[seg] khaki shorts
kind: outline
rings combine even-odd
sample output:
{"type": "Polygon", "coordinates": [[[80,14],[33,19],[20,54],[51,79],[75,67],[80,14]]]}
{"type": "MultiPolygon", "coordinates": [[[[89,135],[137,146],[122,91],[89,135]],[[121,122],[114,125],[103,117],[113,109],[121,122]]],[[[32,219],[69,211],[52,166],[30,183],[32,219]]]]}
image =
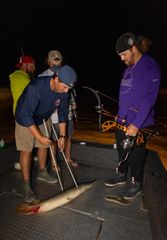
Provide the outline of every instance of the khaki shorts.
{"type": "MultiPolygon", "coordinates": [[[[48,148],[48,146],[43,145],[38,142],[39,141],[35,139],[31,133],[28,128],[21,125],[16,122],[15,123],[15,133],[16,147],[18,151],[26,151],[31,152],[35,146],[35,148],[48,148]]],[[[49,135],[50,137],[51,131],[51,125],[50,118],[46,123],[49,135]]],[[[44,125],[45,124],[42,124],[38,126],[39,129],[44,136],[46,136],[44,125]]]]}

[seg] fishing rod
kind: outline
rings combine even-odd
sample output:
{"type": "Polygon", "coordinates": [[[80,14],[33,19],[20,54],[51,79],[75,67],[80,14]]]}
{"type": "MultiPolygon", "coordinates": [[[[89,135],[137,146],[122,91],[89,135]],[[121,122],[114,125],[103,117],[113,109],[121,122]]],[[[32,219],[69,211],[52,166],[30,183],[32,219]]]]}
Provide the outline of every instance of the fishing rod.
{"type": "MultiPolygon", "coordinates": [[[[115,120],[116,116],[113,115],[109,112],[104,109],[104,105],[101,102],[100,96],[98,95],[101,95],[105,97],[113,102],[117,103],[118,105],[119,101],[99,91],[87,86],[83,86],[81,87],[90,90],[96,96],[97,102],[97,106],[95,106],[96,109],[99,114],[99,118],[98,123],[99,121],[99,127],[100,131],[106,131],[116,126],[117,125],[115,120]],[[102,115],[108,116],[113,118],[113,120],[111,120],[105,121],[102,125],[102,115]]],[[[167,124],[165,123],[163,123],[155,119],[155,122],[160,125],[164,127],[167,127],[167,124]]],[[[152,134],[152,130],[150,130],[146,128],[142,129],[143,132],[151,132],[152,134]]],[[[131,107],[128,108],[135,112],[138,112],[138,110],[131,107]]],[[[153,129],[154,134],[157,135],[158,135],[158,131],[156,130],[154,131],[153,129]]]]}
{"type": "MultiPolygon", "coordinates": [[[[68,162],[63,150],[62,149],[61,147],[60,150],[64,159],[70,173],[74,183],[76,187],[77,189],[78,187],[78,185],[73,174],[68,162]]],[[[51,125],[52,129],[57,141],[59,140],[54,126],[52,122],[51,125]]]]}
{"type": "Polygon", "coordinates": [[[26,55],[24,54],[23,45],[21,44],[20,48],[21,56],[22,56],[26,55]]]}
{"type": "Polygon", "coordinates": [[[122,142],[123,153],[122,154],[119,162],[116,168],[116,172],[118,175],[119,171],[119,168],[122,164],[128,160],[128,157],[132,150],[135,143],[135,139],[136,137],[131,136],[127,136],[122,142]]]}
{"type": "Polygon", "coordinates": [[[95,90],[97,94],[99,94],[103,96],[116,103],[118,103],[118,100],[115,99],[97,90],[95,90]]]}
{"type": "Polygon", "coordinates": [[[76,111],[77,106],[74,107],[76,108],[73,108],[73,103],[76,105],[76,92],[74,88],[72,88],[70,93],[71,95],[71,108],[72,114],[74,118],[77,128],[79,129],[79,125],[78,116],[77,109],[76,111]]]}
{"type": "Polygon", "coordinates": [[[151,132],[150,130],[149,134],[147,131],[147,136],[145,133],[145,140],[142,134],[142,137],[141,135],[141,131],[143,130],[140,130],[138,134],[135,136],[126,136],[125,140],[124,138],[121,144],[122,146],[123,152],[121,156],[120,160],[116,168],[116,172],[118,175],[119,171],[119,167],[124,163],[127,161],[129,156],[132,151],[135,144],[140,145],[138,144],[144,143],[146,144],[152,136],[156,134],[156,129],[155,129],[151,132]],[[141,137],[142,139],[142,140],[140,139],[141,137]]]}
{"type": "Polygon", "coordinates": [[[98,90],[97,92],[96,90],[91,88],[87,86],[83,86],[81,87],[89,90],[96,96],[97,101],[97,105],[95,107],[97,113],[99,114],[98,121],[99,130],[101,131],[102,130],[101,125],[102,127],[102,118],[103,104],[101,104],[101,100],[98,94],[98,90]]]}

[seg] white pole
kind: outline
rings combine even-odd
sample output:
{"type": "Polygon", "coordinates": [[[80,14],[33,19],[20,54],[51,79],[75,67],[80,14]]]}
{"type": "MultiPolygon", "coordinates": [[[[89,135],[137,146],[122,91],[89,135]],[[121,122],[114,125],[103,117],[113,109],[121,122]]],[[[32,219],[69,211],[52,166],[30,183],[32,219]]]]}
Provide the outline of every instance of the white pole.
{"type": "MultiPolygon", "coordinates": [[[[66,164],[68,168],[72,178],[76,187],[77,189],[78,187],[78,185],[75,179],[70,167],[66,157],[61,147],[60,150],[62,154],[66,164]]],[[[58,141],[58,137],[54,127],[53,123],[51,123],[52,128],[57,141],[58,141]]]]}
{"type": "MultiPolygon", "coordinates": [[[[53,152],[51,145],[49,145],[49,147],[51,155],[52,160],[54,164],[54,168],[55,167],[59,182],[60,186],[62,191],[64,191],[64,190],[61,180],[58,170],[56,164],[56,160],[54,155],[53,152]]],[[[47,127],[47,126],[44,118],[43,120],[44,126],[47,138],[48,137],[49,139],[49,135],[47,127]]]]}

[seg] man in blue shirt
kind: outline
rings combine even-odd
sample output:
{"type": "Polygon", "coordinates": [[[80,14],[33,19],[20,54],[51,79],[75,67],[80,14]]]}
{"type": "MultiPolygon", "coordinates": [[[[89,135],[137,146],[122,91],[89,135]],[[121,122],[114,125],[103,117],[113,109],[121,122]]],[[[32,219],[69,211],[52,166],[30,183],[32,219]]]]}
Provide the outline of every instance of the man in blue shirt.
{"type": "MultiPolygon", "coordinates": [[[[161,74],[159,66],[153,58],[146,53],[151,43],[151,41],[143,36],[137,36],[133,33],[127,32],[119,38],[116,44],[116,50],[121,59],[127,66],[123,74],[120,87],[119,98],[119,106],[116,121],[120,124],[125,126],[126,130],[125,132],[119,129],[116,130],[116,138],[119,157],[119,162],[116,176],[104,184],[109,187],[126,184],[128,168],[130,169],[131,177],[131,183],[128,189],[125,190],[122,194],[123,198],[130,200],[140,193],[142,188],[142,181],[146,150],[146,142],[139,145],[136,142],[131,150],[128,159],[120,164],[124,152],[123,145],[128,136],[132,138],[138,135],[139,131],[143,128],[151,127],[154,123],[154,106],[159,90],[161,74]]],[[[106,198],[106,200],[112,200],[106,198]]]]}
{"type": "Polygon", "coordinates": [[[49,130],[50,128],[50,117],[57,107],[58,109],[59,117],[59,121],[60,137],[58,141],[58,146],[63,149],[64,147],[64,141],[66,129],[66,122],[68,119],[68,97],[69,99],[68,90],[73,87],[73,86],[76,81],[76,73],[69,65],[65,65],[59,69],[55,69],[55,74],[52,76],[42,77],[38,77],[32,80],[25,89],[22,94],[17,103],[16,114],[15,113],[16,123],[16,128],[15,133],[17,150],[21,151],[20,156],[20,164],[24,182],[23,184],[25,196],[25,201],[29,203],[37,201],[35,194],[32,189],[31,185],[30,176],[31,154],[34,147],[41,148],[41,153],[38,157],[39,163],[39,169],[37,178],[54,184],[57,180],[48,174],[46,167],[47,149],[52,142],[46,135],[45,130],[43,123],[43,120],[45,120],[49,130]]]}
{"type": "MultiPolygon", "coordinates": [[[[64,150],[65,156],[68,162],[71,166],[76,167],[78,166],[78,163],[75,161],[71,159],[71,141],[72,135],[74,131],[73,116],[74,118],[73,113],[75,110],[77,106],[76,107],[75,90],[74,88],[69,91],[69,107],[68,118],[66,134],[65,145],[64,150]]],[[[56,69],[57,69],[63,65],[64,63],[62,54],[57,50],[52,50],[48,52],[47,63],[47,65],[50,67],[40,74],[37,76],[48,76],[53,75],[53,71],[56,69]]],[[[52,114],[51,119],[51,120],[54,125],[56,129],[57,133],[59,133],[58,124],[57,124],[59,120],[58,121],[57,111],[56,111],[52,114]]],[[[55,156],[57,150],[55,145],[54,144],[53,150],[55,156]]],[[[55,171],[55,165],[52,161],[51,166],[52,164],[52,170],[55,171]]],[[[61,170],[56,162],[56,167],[59,172],[61,170]]],[[[53,136],[53,140],[55,138],[54,134],[53,136]]]]}

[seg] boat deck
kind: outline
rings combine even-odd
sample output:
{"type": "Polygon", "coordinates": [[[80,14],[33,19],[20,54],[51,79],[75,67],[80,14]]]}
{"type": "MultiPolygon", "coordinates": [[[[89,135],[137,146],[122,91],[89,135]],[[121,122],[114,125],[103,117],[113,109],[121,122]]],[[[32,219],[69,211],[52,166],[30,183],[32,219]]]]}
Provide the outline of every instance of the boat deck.
{"type": "MultiPolygon", "coordinates": [[[[97,119],[98,115],[92,116],[95,111],[93,106],[87,113],[83,115],[79,113],[79,129],[76,129],[73,136],[72,153],[72,157],[79,163],[79,167],[72,170],[76,179],[79,184],[85,182],[94,182],[93,186],[88,190],[72,201],[67,204],[40,215],[36,214],[30,215],[21,215],[16,212],[16,208],[23,200],[22,180],[21,173],[13,168],[15,161],[18,157],[14,142],[14,121],[12,113],[12,108],[11,96],[4,98],[0,110],[0,122],[1,126],[0,133],[1,137],[5,140],[5,147],[0,150],[0,236],[0,240],[16,240],[20,239],[25,240],[32,240],[43,239],[50,240],[54,239],[65,240],[79,240],[111,240],[123,239],[150,240],[167,240],[167,231],[166,227],[167,223],[166,217],[167,211],[167,175],[166,171],[167,167],[167,150],[166,146],[167,138],[166,126],[161,128],[160,135],[152,138],[148,145],[148,154],[146,163],[144,192],[147,197],[148,209],[147,213],[140,211],[141,194],[127,207],[105,201],[104,196],[109,194],[120,193],[123,189],[122,187],[110,188],[104,186],[104,182],[114,173],[118,159],[117,152],[114,145],[115,143],[114,130],[109,132],[102,133],[98,131],[98,124],[97,119]]],[[[41,200],[46,199],[61,193],[61,189],[58,183],[50,185],[36,180],[37,164],[34,164],[33,172],[33,186],[38,196],[41,200]]],[[[62,178],[65,190],[75,186],[66,166],[61,160],[62,178]]]]}
{"type": "MultiPolygon", "coordinates": [[[[93,186],[78,197],[67,204],[42,214],[25,215],[21,215],[16,212],[16,209],[23,200],[22,179],[20,171],[13,170],[14,159],[17,154],[13,145],[12,145],[1,151],[1,163],[0,186],[0,239],[5,240],[19,240],[17,239],[32,240],[42,239],[51,240],[55,239],[64,240],[83,240],[107,240],[112,239],[114,240],[121,239],[152,240],[152,234],[148,214],[141,211],[140,206],[141,196],[139,196],[127,207],[116,204],[107,202],[103,199],[106,194],[115,193],[122,191],[122,187],[110,188],[104,186],[104,182],[110,177],[113,172],[113,167],[116,163],[116,156],[114,152],[113,157],[113,162],[104,164],[100,166],[100,157],[98,160],[90,161],[95,153],[94,148],[103,154],[107,155],[114,151],[106,146],[88,145],[84,146],[77,142],[73,144],[73,157],[75,157],[83,151],[84,156],[78,158],[79,167],[72,170],[78,185],[87,182],[93,182],[93,186]],[[89,148],[89,156],[87,156],[87,150],[84,148],[89,148]]],[[[34,163],[32,174],[33,178],[33,186],[40,200],[49,198],[61,193],[61,189],[58,183],[54,184],[50,184],[36,180],[37,167],[37,163],[34,163]]],[[[61,176],[65,190],[75,186],[65,163],[60,156],[61,176]]]]}

